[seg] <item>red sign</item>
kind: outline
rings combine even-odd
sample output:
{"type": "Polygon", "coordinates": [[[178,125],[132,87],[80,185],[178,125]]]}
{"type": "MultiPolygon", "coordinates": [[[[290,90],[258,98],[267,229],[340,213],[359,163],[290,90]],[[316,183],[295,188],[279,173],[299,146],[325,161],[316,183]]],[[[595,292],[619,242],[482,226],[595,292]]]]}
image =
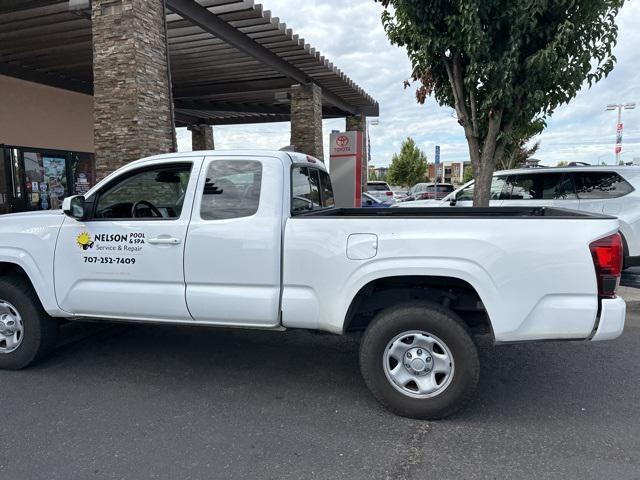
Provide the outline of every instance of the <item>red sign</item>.
{"type": "Polygon", "coordinates": [[[621,153],[622,147],[621,145],[616,145],[615,148],[615,153],[617,154],[621,153]]]}
{"type": "Polygon", "coordinates": [[[349,144],[349,140],[348,136],[344,135],[343,135],[336,137],[336,144],[341,147],[344,147],[348,145],[349,144]]]}

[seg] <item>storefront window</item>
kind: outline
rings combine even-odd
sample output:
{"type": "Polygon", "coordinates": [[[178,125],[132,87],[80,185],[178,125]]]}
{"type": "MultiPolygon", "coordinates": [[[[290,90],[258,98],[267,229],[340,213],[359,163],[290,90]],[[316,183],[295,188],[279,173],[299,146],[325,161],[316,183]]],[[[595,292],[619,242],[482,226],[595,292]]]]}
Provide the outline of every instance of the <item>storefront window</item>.
{"type": "Polygon", "coordinates": [[[70,163],[71,175],[73,183],[73,195],[84,195],[95,183],[95,168],[94,157],[92,154],[82,153],[72,153],[70,163]]]}
{"type": "Polygon", "coordinates": [[[52,155],[44,153],[32,152],[23,152],[25,178],[29,209],[39,210],[56,209],[60,208],[63,199],[69,195],[66,167],[66,157],[61,155],[52,155]]]}
{"type": "Polygon", "coordinates": [[[55,150],[39,150],[28,148],[0,146],[0,214],[5,213],[35,210],[60,209],[64,198],[71,195],[84,194],[95,184],[95,172],[94,155],[90,153],[70,152],[55,150]]]}

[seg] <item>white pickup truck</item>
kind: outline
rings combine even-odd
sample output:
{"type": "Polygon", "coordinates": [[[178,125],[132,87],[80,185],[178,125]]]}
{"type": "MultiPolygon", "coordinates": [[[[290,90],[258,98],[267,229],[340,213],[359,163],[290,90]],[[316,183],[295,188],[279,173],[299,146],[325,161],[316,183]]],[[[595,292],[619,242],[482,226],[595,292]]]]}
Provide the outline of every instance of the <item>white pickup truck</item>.
{"type": "Polygon", "coordinates": [[[479,378],[479,359],[474,335],[485,334],[497,343],[549,340],[607,340],[621,335],[625,319],[625,302],[616,295],[623,251],[616,219],[608,216],[542,207],[431,209],[335,209],[330,179],[322,162],[302,154],[269,151],[215,151],[163,155],[132,162],[111,174],[84,195],[65,199],[62,210],[6,215],[0,218],[0,368],[21,369],[41,357],[54,345],[59,319],[85,319],[270,329],[313,329],[339,334],[361,331],[360,362],[364,380],[376,398],[395,413],[416,418],[442,418],[471,398],[479,378]]]}

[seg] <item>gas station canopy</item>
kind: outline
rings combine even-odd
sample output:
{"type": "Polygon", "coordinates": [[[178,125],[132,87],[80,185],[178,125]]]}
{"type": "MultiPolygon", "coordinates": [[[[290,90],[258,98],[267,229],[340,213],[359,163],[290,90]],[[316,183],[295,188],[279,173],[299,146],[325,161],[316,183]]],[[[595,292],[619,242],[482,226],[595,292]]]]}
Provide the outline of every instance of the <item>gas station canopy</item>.
{"type": "MultiPolygon", "coordinates": [[[[328,60],[269,12],[251,0],[166,0],[167,12],[166,21],[176,126],[199,124],[227,124],[284,121],[290,120],[289,90],[292,85],[313,83],[322,88],[323,118],[333,118],[351,115],[378,116],[378,103],[328,60]]],[[[93,91],[92,56],[92,29],[90,0],[4,0],[0,9],[0,73],[65,89],[89,94],[93,91]]]]}

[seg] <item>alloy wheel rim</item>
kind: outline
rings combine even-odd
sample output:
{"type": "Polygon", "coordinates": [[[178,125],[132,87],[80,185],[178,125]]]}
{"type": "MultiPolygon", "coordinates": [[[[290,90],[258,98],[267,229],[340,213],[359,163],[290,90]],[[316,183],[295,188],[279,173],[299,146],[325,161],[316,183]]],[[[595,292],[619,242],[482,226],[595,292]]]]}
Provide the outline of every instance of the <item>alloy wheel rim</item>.
{"type": "Polygon", "coordinates": [[[22,319],[16,308],[10,303],[4,300],[0,300],[0,354],[5,354],[13,352],[21,345],[24,334],[24,327],[22,319]]]}
{"type": "Polygon", "coordinates": [[[385,375],[392,386],[402,394],[414,398],[432,398],[442,393],[450,384],[453,378],[455,368],[453,356],[448,346],[440,338],[427,332],[421,331],[408,331],[395,336],[387,345],[383,354],[383,367],[385,375]]]}

